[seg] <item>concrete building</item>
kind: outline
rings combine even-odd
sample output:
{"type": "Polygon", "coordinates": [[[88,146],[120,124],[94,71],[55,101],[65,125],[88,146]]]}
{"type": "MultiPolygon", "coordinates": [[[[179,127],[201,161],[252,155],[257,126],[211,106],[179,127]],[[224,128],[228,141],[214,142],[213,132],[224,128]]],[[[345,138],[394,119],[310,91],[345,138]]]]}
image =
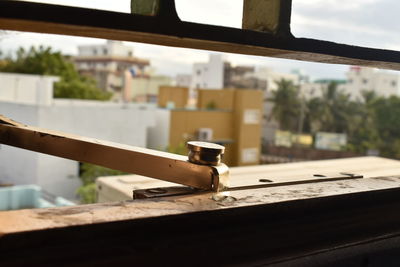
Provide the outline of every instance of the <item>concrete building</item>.
{"type": "Polygon", "coordinates": [[[220,89],[224,88],[224,60],[222,55],[218,54],[210,54],[208,63],[196,63],[193,65],[193,69],[191,83],[191,90],[190,95],[196,95],[195,90],[200,88],[203,89],[220,89]]]}
{"type": "Polygon", "coordinates": [[[59,80],[59,78],[54,76],[45,76],[22,74],[4,73],[0,73],[0,101],[5,102],[9,102],[21,104],[38,105],[47,105],[51,104],[53,96],[53,84],[59,80]]]}
{"type": "Polygon", "coordinates": [[[398,96],[400,95],[400,75],[396,73],[385,71],[381,71],[376,69],[356,66],[352,66],[346,74],[347,80],[321,80],[313,82],[305,82],[300,84],[300,90],[305,99],[310,99],[316,97],[322,97],[330,82],[336,82],[338,85],[337,89],[342,92],[348,94],[352,100],[356,101],[357,100],[362,101],[363,97],[362,95],[363,91],[371,91],[375,92],[377,96],[388,97],[393,95],[398,96]]]}
{"type": "Polygon", "coordinates": [[[130,70],[134,76],[140,76],[144,71],[145,67],[150,65],[149,60],[134,57],[134,51],[132,47],[124,45],[122,42],[109,40],[105,45],[86,45],[78,47],[78,56],[74,58],[77,69],[82,74],[90,76],[96,79],[99,87],[106,91],[119,93],[124,87],[124,79],[125,71],[130,70]]]}
{"type": "Polygon", "coordinates": [[[132,77],[130,81],[125,84],[130,84],[130,95],[126,98],[127,102],[131,101],[143,103],[157,103],[158,93],[159,88],[163,86],[172,86],[173,82],[172,78],[167,76],[159,75],[144,75],[140,77],[132,77]]]}
{"type": "Polygon", "coordinates": [[[175,109],[182,109],[187,107],[188,105],[189,93],[189,89],[186,87],[178,87],[164,86],[160,86],[158,92],[158,107],[162,108],[175,109]]]}
{"type": "MultiPolygon", "coordinates": [[[[149,129],[149,147],[155,149],[164,149],[168,147],[170,150],[175,151],[179,148],[184,148],[184,144],[189,140],[202,140],[221,144],[226,147],[226,151],[223,161],[230,166],[239,166],[259,164],[261,149],[262,93],[260,90],[233,90],[229,89],[221,90],[210,90],[202,89],[198,91],[197,109],[185,109],[181,108],[173,109],[158,109],[156,117],[156,126],[149,129]]],[[[160,94],[164,93],[170,95],[174,92],[182,94],[181,90],[163,90],[160,94]]]]}
{"type": "MultiPolygon", "coordinates": [[[[275,71],[272,68],[264,67],[256,69],[254,66],[235,66],[224,60],[221,55],[210,55],[209,63],[195,64],[193,70],[189,104],[190,107],[196,102],[197,96],[196,91],[200,89],[215,89],[230,88],[253,89],[259,90],[263,92],[261,99],[267,99],[278,87],[277,82],[283,79],[292,81],[295,86],[308,81],[308,76],[304,74],[301,70],[296,70],[291,73],[283,73],[275,71]]],[[[275,121],[270,120],[272,108],[272,104],[264,100],[263,114],[262,118],[263,122],[263,139],[267,142],[273,142],[275,135],[275,131],[279,126],[275,121]]]]}
{"type": "Polygon", "coordinates": [[[335,82],[337,85],[337,89],[338,91],[343,93],[347,93],[346,86],[347,88],[347,84],[345,80],[338,80],[326,79],[324,80],[318,80],[314,82],[309,82],[301,83],[299,87],[300,89],[300,93],[302,97],[307,100],[314,98],[319,98],[323,97],[326,90],[327,90],[330,83],[335,82]]]}
{"type": "Polygon", "coordinates": [[[225,60],[223,56],[218,54],[210,54],[208,63],[195,63],[193,67],[193,72],[191,78],[184,75],[179,75],[177,78],[177,86],[182,86],[183,88],[190,79],[192,84],[189,87],[193,90],[200,89],[212,89],[235,88],[257,89],[246,81],[245,75],[254,73],[255,68],[252,66],[235,66],[225,60]]]}
{"type": "Polygon", "coordinates": [[[234,88],[255,89],[259,89],[259,85],[254,83],[254,79],[246,79],[244,75],[254,73],[255,69],[253,66],[234,66],[229,62],[224,62],[224,88],[234,88]]]}
{"type": "Polygon", "coordinates": [[[263,67],[256,70],[252,73],[245,74],[245,78],[255,78],[259,80],[263,80],[266,82],[265,91],[265,92],[270,91],[274,91],[278,89],[278,87],[277,82],[283,79],[285,80],[292,81],[294,85],[299,85],[300,81],[300,77],[298,74],[286,73],[277,72],[275,71],[271,68],[265,67],[263,67]]]}
{"type": "MultiPolygon", "coordinates": [[[[58,99],[53,98],[53,84],[58,78],[33,75],[5,74],[0,72],[0,114],[29,125],[90,137],[112,141],[135,146],[146,147],[147,143],[147,128],[154,125],[155,119],[155,108],[149,105],[141,104],[121,104],[108,102],[58,99]]],[[[80,186],[79,173],[79,166],[78,162],[24,150],[0,144],[0,179],[2,183],[19,185],[34,184],[41,186],[47,192],[70,199],[75,199],[76,189],[80,186]]]]}
{"type": "Polygon", "coordinates": [[[394,95],[400,96],[400,75],[396,73],[385,71],[380,71],[376,69],[356,66],[352,66],[346,74],[347,78],[347,83],[344,88],[345,92],[349,93],[353,100],[362,100],[362,91],[374,91],[378,96],[387,97],[394,95]]]}
{"type": "Polygon", "coordinates": [[[175,85],[179,87],[185,87],[190,88],[192,83],[192,75],[188,74],[178,74],[175,79],[175,85]]]}

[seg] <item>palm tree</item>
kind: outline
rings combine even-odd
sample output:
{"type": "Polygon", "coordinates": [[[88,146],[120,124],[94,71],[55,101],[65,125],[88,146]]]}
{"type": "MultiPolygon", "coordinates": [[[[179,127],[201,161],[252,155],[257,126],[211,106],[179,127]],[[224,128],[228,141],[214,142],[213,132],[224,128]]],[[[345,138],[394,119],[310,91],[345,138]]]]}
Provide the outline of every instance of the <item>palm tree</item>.
{"type": "Polygon", "coordinates": [[[347,132],[349,123],[349,119],[351,116],[351,111],[352,107],[349,94],[345,94],[338,90],[338,84],[334,82],[329,83],[320,100],[318,109],[319,131],[343,133],[347,132]]]}
{"type": "Polygon", "coordinates": [[[292,81],[282,79],[282,80],[276,82],[278,87],[277,90],[271,92],[271,97],[267,100],[274,105],[272,109],[271,117],[275,119],[279,124],[281,130],[296,131],[298,123],[298,118],[300,110],[300,101],[298,95],[298,88],[294,85],[292,81]]]}

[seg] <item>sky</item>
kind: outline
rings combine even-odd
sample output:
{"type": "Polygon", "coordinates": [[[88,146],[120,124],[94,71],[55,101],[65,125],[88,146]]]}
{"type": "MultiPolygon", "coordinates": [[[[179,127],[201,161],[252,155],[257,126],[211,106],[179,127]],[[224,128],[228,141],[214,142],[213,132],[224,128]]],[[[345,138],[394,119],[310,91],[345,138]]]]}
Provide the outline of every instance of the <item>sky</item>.
{"type": "MultiPolygon", "coordinates": [[[[400,1],[396,0],[292,0],[293,4],[291,28],[293,33],[296,37],[306,37],[362,46],[400,50],[400,24],[396,21],[400,7],[400,1]]],[[[178,14],[182,20],[203,23],[239,28],[241,27],[243,0],[176,0],[178,14]]],[[[192,70],[192,64],[196,62],[206,62],[210,51],[205,51],[126,42],[127,45],[132,45],[135,49],[135,56],[149,59],[157,73],[173,76],[182,73],[190,74],[192,70]]],[[[349,66],[317,63],[233,54],[226,54],[226,58],[235,65],[254,65],[258,67],[270,67],[277,71],[288,72],[294,69],[301,69],[314,79],[329,78],[343,79],[349,66]]],[[[41,45],[50,46],[69,55],[77,55],[77,45],[97,44],[106,42],[100,39],[17,32],[9,32],[0,38],[0,50],[4,53],[10,53],[20,46],[26,47],[41,45]]],[[[130,9],[130,0],[32,0],[32,2],[39,2],[101,9],[129,13],[130,9]]]]}

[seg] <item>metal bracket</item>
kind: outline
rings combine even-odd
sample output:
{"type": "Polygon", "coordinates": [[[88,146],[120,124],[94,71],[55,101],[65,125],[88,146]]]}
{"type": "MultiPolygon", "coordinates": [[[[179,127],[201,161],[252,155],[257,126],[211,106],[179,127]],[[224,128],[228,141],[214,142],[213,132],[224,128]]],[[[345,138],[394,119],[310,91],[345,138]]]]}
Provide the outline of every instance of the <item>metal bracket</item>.
{"type": "Polygon", "coordinates": [[[133,193],[133,199],[144,199],[151,198],[166,197],[184,195],[194,194],[200,192],[204,192],[204,191],[189,187],[179,186],[175,186],[177,187],[168,187],[156,188],[144,189],[134,190],[133,193]]]}

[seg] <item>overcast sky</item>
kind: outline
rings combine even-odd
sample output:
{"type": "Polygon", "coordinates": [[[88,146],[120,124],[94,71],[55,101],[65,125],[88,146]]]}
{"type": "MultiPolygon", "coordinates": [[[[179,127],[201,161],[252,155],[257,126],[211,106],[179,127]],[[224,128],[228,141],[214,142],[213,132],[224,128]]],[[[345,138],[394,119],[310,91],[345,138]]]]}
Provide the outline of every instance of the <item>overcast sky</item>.
{"type": "MultiPolygon", "coordinates": [[[[396,0],[293,0],[292,31],[295,36],[314,38],[356,45],[400,50],[400,24],[396,21],[400,7],[400,1],[396,0]]],[[[178,14],[182,20],[240,28],[241,24],[243,0],[176,0],[178,14]]],[[[158,73],[174,76],[179,73],[191,73],[191,67],[193,63],[206,61],[210,52],[197,50],[165,47],[136,43],[126,43],[135,47],[135,56],[150,59],[152,65],[158,73]]],[[[293,69],[302,69],[313,78],[343,78],[348,66],[313,63],[231,54],[227,54],[228,60],[235,64],[241,64],[271,67],[279,71],[289,72],[293,69]]],[[[77,45],[103,43],[104,40],[99,39],[28,33],[12,33],[0,39],[0,49],[4,52],[9,52],[20,46],[28,47],[32,45],[46,45],[71,55],[77,54],[77,45]]],[[[42,2],[102,9],[130,13],[130,0],[33,0],[33,2],[42,2]]]]}

